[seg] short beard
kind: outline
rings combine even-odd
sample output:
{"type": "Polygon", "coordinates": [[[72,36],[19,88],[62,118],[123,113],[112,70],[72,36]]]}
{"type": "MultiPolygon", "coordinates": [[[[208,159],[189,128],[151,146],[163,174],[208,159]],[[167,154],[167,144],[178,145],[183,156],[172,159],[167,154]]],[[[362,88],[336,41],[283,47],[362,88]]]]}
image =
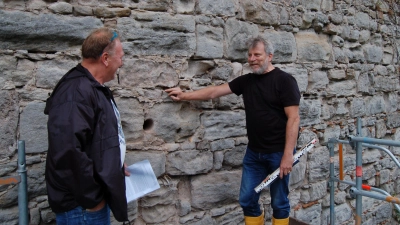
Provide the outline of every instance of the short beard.
{"type": "Polygon", "coordinates": [[[259,69],[253,70],[253,73],[258,75],[262,75],[262,74],[266,73],[266,71],[268,67],[268,61],[266,60],[261,66],[259,69]]]}

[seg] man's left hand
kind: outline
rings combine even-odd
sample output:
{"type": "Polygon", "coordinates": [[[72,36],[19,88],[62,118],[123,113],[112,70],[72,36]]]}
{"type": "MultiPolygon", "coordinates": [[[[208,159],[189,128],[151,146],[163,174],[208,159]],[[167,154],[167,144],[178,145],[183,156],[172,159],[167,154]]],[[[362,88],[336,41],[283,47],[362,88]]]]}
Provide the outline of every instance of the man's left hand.
{"type": "Polygon", "coordinates": [[[294,161],[293,154],[284,154],[281,161],[280,168],[280,178],[282,179],[284,175],[288,175],[292,170],[293,162],[294,161]]]}

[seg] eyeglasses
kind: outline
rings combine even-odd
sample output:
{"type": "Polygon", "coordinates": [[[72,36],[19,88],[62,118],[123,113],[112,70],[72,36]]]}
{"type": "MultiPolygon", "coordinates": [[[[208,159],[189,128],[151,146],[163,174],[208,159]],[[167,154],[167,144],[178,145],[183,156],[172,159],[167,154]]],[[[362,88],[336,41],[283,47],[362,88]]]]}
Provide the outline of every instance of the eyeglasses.
{"type": "MultiPolygon", "coordinates": [[[[105,48],[103,49],[106,49],[118,36],[118,35],[115,31],[111,32],[113,33],[113,35],[110,39],[110,41],[105,48]]],[[[101,54],[100,53],[100,57],[104,52],[104,50],[103,50],[101,54]]]]}

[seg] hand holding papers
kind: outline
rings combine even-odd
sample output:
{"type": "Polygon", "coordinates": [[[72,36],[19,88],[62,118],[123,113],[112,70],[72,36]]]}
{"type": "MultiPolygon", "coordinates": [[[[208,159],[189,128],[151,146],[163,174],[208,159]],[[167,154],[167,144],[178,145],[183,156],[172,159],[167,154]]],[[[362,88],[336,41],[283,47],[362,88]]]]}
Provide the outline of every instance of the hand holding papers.
{"type": "Polygon", "coordinates": [[[127,167],[127,169],[130,173],[130,176],[125,176],[126,190],[126,197],[128,203],[141,197],[151,192],[160,188],[157,179],[151,166],[149,160],[144,160],[133,164],[127,167]]]}

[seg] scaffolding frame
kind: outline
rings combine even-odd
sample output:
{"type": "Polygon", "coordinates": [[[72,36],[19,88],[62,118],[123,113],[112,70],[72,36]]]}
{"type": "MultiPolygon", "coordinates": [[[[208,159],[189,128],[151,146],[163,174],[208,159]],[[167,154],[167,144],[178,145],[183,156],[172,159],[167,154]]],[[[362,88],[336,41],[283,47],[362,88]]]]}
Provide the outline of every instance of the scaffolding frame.
{"type": "Polygon", "coordinates": [[[386,148],[378,145],[396,146],[400,148],[400,142],[398,141],[387,140],[365,137],[361,137],[361,130],[362,126],[361,119],[357,117],[357,125],[356,136],[350,135],[348,137],[348,141],[344,140],[340,140],[336,138],[332,138],[328,140],[328,147],[330,154],[330,176],[328,184],[330,191],[330,225],[335,225],[335,212],[334,208],[335,204],[334,199],[334,182],[347,184],[351,186],[349,193],[351,197],[356,199],[356,204],[355,225],[361,225],[362,219],[362,196],[364,196],[393,203],[396,209],[400,212],[400,208],[398,204],[400,204],[400,199],[393,197],[388,193],[381,189],[362,184],[362,148],[364,147],[377,149],[383,151],[390,156],[400,169],[400,164],[396,157],[386,148]],[[343,173],[343,144],[349,144],[352,148],[356,150],[356,182],[345,181],[343,173]],[[339,178],[335,177],[334,158],[335,154],[334,149],[336,144],[339,144],[339,178]]]}

